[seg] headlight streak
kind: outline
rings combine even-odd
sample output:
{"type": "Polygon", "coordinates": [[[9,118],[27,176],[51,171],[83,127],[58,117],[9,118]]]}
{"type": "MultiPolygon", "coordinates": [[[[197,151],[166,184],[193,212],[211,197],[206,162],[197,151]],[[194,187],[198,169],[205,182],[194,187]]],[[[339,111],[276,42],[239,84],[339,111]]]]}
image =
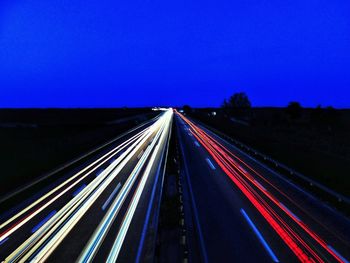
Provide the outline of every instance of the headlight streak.
{"type": "Polygon", "coordinates": [[[7,230],[0,234],[0,242],[9,236],[25,224],[51,204],[59,198],[92,173],[100,167],[110,159],[113,155],[117,154],[125,148],[129,146],[130,144],[150,129],[146,127],[146,129],[137,134],[124,142],[103,156],[74,175],[58,186],[56,187],[40,198],[0,225],[0,229],[2,229],[33,208],[39,204],[44,202],[47,198],[53,195],[69,183],[78,177],[86,171],[95,165],[99,164],[91,170],[71,185],[66,188],[57,194],[51,199],[46,201],[43,205],[34,211],[24,218],[17,222],[7,230]]]}
{"type": "Polygon", "coordinates": [[[147,159],[156,142],[161,130],[159,130],[156,137],[143,153],[138,163],[129,177],[121,190],[116,198],[99,225],[85,247],[82,254],[80,256],[78,262],[91,262],[108,232],[118,213],[128,194],[131,189],[147,159]]]}
{"type": "MultiPolygon", "coordinates": [[[[158,167],[155,173],[155,178],[152,183],[153,185],[151,191],[151,197],[150,197],[144,222],[140,238],[140,243],[139,241],[138,249],[135,260],[135,263],[139,263],[142,257],[142,252],[144,248],[144,242],[146,238],[151,216],[151,210],[155,203],[156,191],[158,185],[160,184],[160,188],[158,194],[159,197],[157,201],[155,206],[159,207],[158,208],[154,215],[154,219],[153,226],[157,224],[159,216],[159,211],[161,204],[163,189],[165,172],[166,170],[169,150],[170,140],[172,133],[173,115],[173,111],[171,111],[172,115],[169,126],[169,131],[167,134],[167,141],[163,142],[166,144],[165,148],[162,152],[159,160],[158,167]],[[165,165],[162,167],[163,160],[165,165]]],[[[155,229],[152,227],[153,231],[157,232],[158,226],[156,226],[155,229]]]]}
{"type": "Polygon", "coordinates": [[[149,161],[145,171],[130,205],[121,227],[107,259],[107,262],[116,262],[124,240],[130,225],[142,193],[148,178],[151,170],[155,162],[156,157],[160,150],[162,143],[166,141],[168,134],[171,122],[172,112],[168,112],[170,116],[166,123],[167,126],[165,127],[166,131],[162,133],[162,136],[157,145],[151,157],[151,160],[149,161]]]}
{"type": "MultiPolygon", "coordinates": [[[[47,258],[82,217],[101,194],[130,160],[152,136],[162,125],[165,118],[160,117],[154,124],[137,135],[132,138],[137,140],[130,145],[123,142],[126,148],[128,146],[127,150],[120,155],[112,164],[90,183],[56,214],[9,256],[4,261],[9,262],[26,261],[30,260],[33,262],[41,262],[47,258]]],[[[94,164],[101,160],[103,157],[98,160],[94,164]]],[[[131,142],[131,139],[127,140],[131,142]]],[[[82,172],[77,173],[81,174],[82,172]]]]}
{"type": "MultiPolygon", "coordinates": [[[[34,247],[30,250],[26,257],[22,258],[25,260],[35,253],[36,250],[40,249],[39,253],[36,255],[32,261],[35,262],[45,260],[59,244],[69,232],[82,217],[93,204],[100,195],[107,187],[113,180],[122,169],[136,153],[138,150],[149,137],[147,136],[151,136],[152,132],[145,137],[141,138],[135,142],[136,148],[128,155],[132,148],[131,146],[123,155],[128,156],[127,158],[123,160],[121,164],[116,167],[116,170],[111,173],[107,178],[88,198],[82,206],[77,209],[73,217],[69,218],[68,222],[65,222],[65,219],[69,217],[67,215],[56,225],[56,229],[64,223],[63,227],[56,233],[55,231],[51,230],[41,241],[36,243],[34,247]],[[40,247],[44,240],[49,239],[54,232],[54,235],[49,241],[43,248],[40,247]]],[[[103,176],[99,176],[97,184],[103,180],[103,176]]]]}
{"type": "Polygon", "coordinates": [[[282,239],[290,248],[301,261],[306,262],[324,262],[315,251],[296,233],[283,220],[261,197],[248,183],[249,182],[253,184],[262,193],[288,216],[335,259],[339,262],[344,262],[343,258],[336,253],[318,236],[312,231],[297,217],[293,214],[264,188],[239,166],[228,154],[229,151],[220,144],[214,139],[182,115],[178,114],[192,129],[192,133],[196,138],[208,151],[218,164],[258,210],[281,237],[282,239]],[[300,243],[310,254],[308,255],[299,247],[296,241],[300,243]],[[244,180],[248,178],[248,182],[244,180]],[[312,255],[313,258],[309,257],[312,255]]]}

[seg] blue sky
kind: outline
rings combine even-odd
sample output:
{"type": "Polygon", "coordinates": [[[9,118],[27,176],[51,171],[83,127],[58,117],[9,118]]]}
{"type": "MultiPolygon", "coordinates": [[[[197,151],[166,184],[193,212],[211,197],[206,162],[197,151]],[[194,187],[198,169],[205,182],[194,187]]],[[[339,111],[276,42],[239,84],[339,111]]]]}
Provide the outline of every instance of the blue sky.
{"type": "Polygon", "coordinates": [[[101,107],[170,105],[219,106],[224,98],[237,91],[246,91],[254,106],[285,106],[290,101],[300,101],[304,106],[331,105],[338,107],[350,107],[350,1],[302,0],[189,1],[147,1],[35,0],[3,0],[0,4],[0,107],[101,107]]]}

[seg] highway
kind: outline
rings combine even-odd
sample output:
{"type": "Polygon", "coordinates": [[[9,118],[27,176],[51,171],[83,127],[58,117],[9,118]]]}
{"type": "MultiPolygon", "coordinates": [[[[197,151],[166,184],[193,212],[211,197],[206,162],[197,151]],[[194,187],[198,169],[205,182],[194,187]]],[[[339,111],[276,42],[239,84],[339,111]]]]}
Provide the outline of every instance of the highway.
{"type": "Polygon", "coordinates": [[[188,230],[189,256],[190,262],[349,262],[350,256],[350,224],[349,220],[296,185],[288,179],[283,177],[199,124],[176,111],[175,121],[182,159],[181,175],[184,192],[184,200],[185,222],[188,230]]]}
{"type": "Polygon", "coordinates": [[[15,208],[2,215],[0,221],[0,261],[8,262],[156,262],[154,251],[157,237],[158,219],[170,137],[174,135],[178,144],[180,182],[183,189],[181,199],[183,206],[189,262],[349,262],[350,254],[350,220],[279,174],[193,120],[172,109],[164,110],[158,117],[130,131],[72,173],[48,186],[29,200],[25,200],[15,208]]]}
{"type": "Polygon", "coordinates": [[[156,223],[154,217],[157,213],[158,206],[161,195],[162,178],[164,174],[168,144],[171,133],[173,111],[171,109],[163,112],[158,118],[131,132],[121,139],[116,144],[87,164],[78,171],[64,180],[59,181],[35,199],[18,209],[5,213],[0,222],[0,259],[4,262],[76,262],[114,262],[119,261],[128,262],[132,261],[141,262],[149,249],[149,237],[156,229],[156,223]]]}

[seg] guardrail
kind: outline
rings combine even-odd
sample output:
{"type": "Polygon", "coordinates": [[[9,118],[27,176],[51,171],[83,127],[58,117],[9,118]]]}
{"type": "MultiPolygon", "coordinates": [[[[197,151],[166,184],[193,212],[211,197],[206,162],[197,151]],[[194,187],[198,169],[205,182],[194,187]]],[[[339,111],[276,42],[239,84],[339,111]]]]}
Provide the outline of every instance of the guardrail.
{"type": "Polygon", "coordinates": [[[93,155],[104,149],[114,143],[121,138],[125,136],[129,133],[134,131],[146,125],[151,122],[156,120],[160,115],[158,115],[153,118],[142,123],[131,129],[124,132],[118,136],[97,147],[82,155],[72,160],[49,172],[44,174],[33,181],[21,187],[16,189],[10,193],[6,194],[7,195],[0,196],[0,207],[6,202],[24,192],[29,190],[33,187],[55,175],[62,172],[66,169],[85,161],[93,155]]]}
{"type": "Polygon", "coordinates": [[[286,174],[288,175],[288,179],[294,179],[298,184],[304,188],[306,188],[314,194],[321,200],[325,202],[334,204],[337,209],[343,212],[348,215],[350,214],[350,198],[343,195],[306,176],[283,164],[247,145],[237,140],[232,138],[224,133],[212,127],[211,127],[196,119],[197,122],[202,126],[221,136],[227,140],[231,142],[237,147],[249,154],[253,156],[256,160],[262,161],[271,168],[272,168],[281,175],[286,174]]]}

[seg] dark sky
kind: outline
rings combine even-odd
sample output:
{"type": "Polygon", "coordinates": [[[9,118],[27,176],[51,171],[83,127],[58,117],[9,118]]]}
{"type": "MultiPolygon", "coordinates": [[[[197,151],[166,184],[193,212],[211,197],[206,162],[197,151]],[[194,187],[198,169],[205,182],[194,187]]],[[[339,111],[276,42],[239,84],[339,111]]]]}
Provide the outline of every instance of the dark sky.
{"type": "Polygon", "coordinates": [[[194,106],[219,106],[224,98],[237,91],[245,91],[251,99],[254,106],[283,106],[293,100],[300,101],[304,106],[331,105],[338,107],[350,107],[350,0],[229,0],[225,1],[173,0],[143,1],[73,0],[1,0],[0,8],[0,107],[87,107],[181,105],[187,103],[194,106]]]}

